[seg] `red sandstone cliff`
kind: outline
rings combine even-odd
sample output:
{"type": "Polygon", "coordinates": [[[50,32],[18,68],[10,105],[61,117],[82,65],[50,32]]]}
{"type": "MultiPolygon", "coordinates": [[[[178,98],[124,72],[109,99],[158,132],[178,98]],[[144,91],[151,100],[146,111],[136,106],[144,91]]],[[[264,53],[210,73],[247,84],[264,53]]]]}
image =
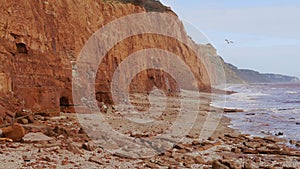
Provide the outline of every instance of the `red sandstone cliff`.
{"type": "MultiPolygon", "coordinates": [[[[158,2],[150,0],[146,1],[116,1],[88,0],[84,1],[76,0],[60,0],[56,1],[48,0],[26,0],[21,2],[15,1],[3,0],[0,5],[0,12],[1,16],[0,21],[0,94],[4,101],[0,102],[0,113],[5,113],[9,109],[14,112],[17,106],[8,106],[11,100],[21,108],[29,108],[34,111],[56,113],[60,111],[60,106],[68,105],[72,103],[72,94],[71,90],[72,78],[72,68],[71,61],[75,61],[87,40],[92,34],[104,25],[118,18],[132,14],[148,11],[153,11],[166,12],[175,15],[172,11],[162,5],[158,2]]],[[[216,83],[217,77],[210,77],[204,67],[203,63],[189,47],[169,37],[150,34],[143,34],[130,37],[117,44],[114,48],[110,50],[104,59],[98,72],[96,82],[96,96],[99,101],[111,102],[110,93],[110,84],[113,72],[115,71],[119,63],[129,55],[137,51],[148,48],[158,48],[172,52],[179,56],[189,65],[197,80],[198,87],[202,90],[209,90],[211,82],[216,83]]],[[[139,77],[133,81],[130,87],[132,90],[147,91],[156,86],[164,90],[169,90],[165,84],[164,73],[158,70],[149,70],[141,73],[139,77]]],[[[186,38],[188,38],[182,26],[178,31],[186,38]]],[[[173,83],[168,87],[176,90],[177,86],[173,83]]],[[[207,52],[202,52],[202,56],[204,59],[207,52]]],[[[208,47],[203,46],[199,48],[200,51],[208,47]]]]}

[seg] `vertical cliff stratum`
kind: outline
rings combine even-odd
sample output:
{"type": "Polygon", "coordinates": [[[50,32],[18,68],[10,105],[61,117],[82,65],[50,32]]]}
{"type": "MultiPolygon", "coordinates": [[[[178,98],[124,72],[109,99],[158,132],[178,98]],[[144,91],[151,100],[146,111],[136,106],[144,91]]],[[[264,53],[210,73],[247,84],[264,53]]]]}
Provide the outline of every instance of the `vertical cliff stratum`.
{"type": "MultiPolygon", "coordinates": [[[[72,67],[85,43],[96,31],[108,23],[118,18],[133,14],[152,11],[157,12],[164,12],[176,16],[170,9],[153,0],[143,1],[134,0],[132,1],[120,1],[88,0],[84,1],[76,0],[59,0],[55,1],[39,0],[26,0],[21,2],[15,1],[3,0],[0,5],[0,11],[1,15],[0,22],[0,90],[1,94],[0,109],[2,114],[18,111],[19,108],[29,108],[35,111],[44,112],[56,114],[61,111],[59,107],[72,106],[72,67]]],[[[157,48],[169,51],[179,56],[187,63],[194,74],[197,80],[196,84],[201,91],[210,91],[211,84],[217,83],[217,77],[213,74],[208,75],[208,71],[215,72],[212,68],[215,64],[208,65],[211,70],[207,70],[204,65],[204,60],[199,60],[196,55],[189,47],[172,38],[153,34],[145,34],[130,37],[119,43],[107,53],[106,57],[100,65],[101,69],[98,70],[96,81],[96,96],[98,100],[111,103],[110,86],[112,75],[117,67],[128,55],[140,50],[148,48],[157,48]]],[[[142,72],[132,84],[131,89],[138,91],[149,91],[155,86],[167,91],[176,91],[177,84],[165,85],[165,76],[163,71],[155,70],[150,70],[142,72]]],[[[202,52],[206,50],[212,51],[216,50],[209,45],[200,45],[198,48],[201,54],[201,58],[208,58],[211,52],[202,52]]],[[[184,38],[188,37],[182,25],[178,31],[184,38]]],[[[213,55],[217,55],[213,51],[213,55]]]]}

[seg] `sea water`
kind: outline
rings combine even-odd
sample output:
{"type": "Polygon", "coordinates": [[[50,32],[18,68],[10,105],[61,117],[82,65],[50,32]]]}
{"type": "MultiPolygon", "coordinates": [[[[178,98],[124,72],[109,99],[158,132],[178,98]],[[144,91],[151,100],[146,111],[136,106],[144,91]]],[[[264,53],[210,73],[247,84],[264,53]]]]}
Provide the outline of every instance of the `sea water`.
{"type": "Polygon", "coordinates": [[[287,84],[280,83],[282,84],[254,84],[236,85],[232,85],[226,89],[237,92],[237,93],[227,96],[225,103],[214,102],[213,106],[223,105],[227,108],[243,109],[244,112],[224,114],[231,119],[231,124],[229,127],[239,130],[243,133],[263,137],[268,135],[272,135],[288,139],[289,140],[300,140],[300,83],[291,83],[287,84]]]}

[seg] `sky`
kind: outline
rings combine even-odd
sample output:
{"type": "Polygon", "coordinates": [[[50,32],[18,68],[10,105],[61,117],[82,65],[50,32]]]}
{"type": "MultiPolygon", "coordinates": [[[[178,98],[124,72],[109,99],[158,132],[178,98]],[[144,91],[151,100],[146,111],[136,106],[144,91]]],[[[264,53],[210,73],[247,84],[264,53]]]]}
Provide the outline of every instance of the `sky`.
{"type": "MultiPolygon", "coordinates": [[[[256,70],[265,73],[275,73],[300,77],[300,0],[208,0],[160,0],[165,6],[170,6],[172,10],[176,12],[180,19],[191,24],[207,37],[210,43],[214,45],[224,60],[241,68],[256,70]],[[227,45],[225,39],[235,42],[227,45]]],[[[192,31],[187,30],[195,41],[201,43],[201,40],[197,40],[199,37],[193,35],[192,31]]]]}

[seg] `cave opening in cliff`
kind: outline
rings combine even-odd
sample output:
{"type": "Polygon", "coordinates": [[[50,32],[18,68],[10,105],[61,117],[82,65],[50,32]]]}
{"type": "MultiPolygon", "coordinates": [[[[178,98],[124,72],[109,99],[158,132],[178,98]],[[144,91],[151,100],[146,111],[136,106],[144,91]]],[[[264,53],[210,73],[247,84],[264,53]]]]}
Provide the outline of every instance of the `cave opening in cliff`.
{"type": "Polygon", "coordinates": [[[18,53],[27,54],[28,54],[28,50],[27,49],[26,44],[22,43],[16,43],[17,51],[18,53]]]}
{"type": "Polygon", "coordinates": [[[67,97],[61,97],[60,100],[60,107],[66,107],[70,106],[69,101],[67,97]]]}

